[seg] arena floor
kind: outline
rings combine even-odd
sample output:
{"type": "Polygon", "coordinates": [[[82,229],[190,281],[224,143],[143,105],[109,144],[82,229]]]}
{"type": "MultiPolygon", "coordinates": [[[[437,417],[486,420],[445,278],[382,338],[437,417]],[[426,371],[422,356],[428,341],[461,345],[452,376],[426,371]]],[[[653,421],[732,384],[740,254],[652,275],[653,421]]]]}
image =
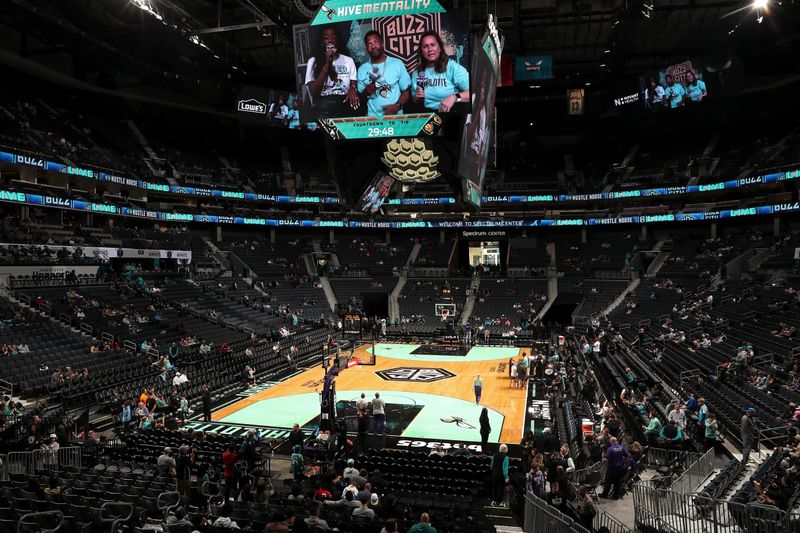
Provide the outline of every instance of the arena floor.
{"type": "MultiPolygon", "coordinates": [[[[351,367],[341,372],[336,381],[338,413],[344,412],[351,429],[355,430],[354,402],[363,392],[370,401],[378,391],[387,403],[386,433],[397,437],[448,440],[464,442],[480,442],[478,417],[483,406],[489,408],[491,431],[489,442],[519,442],[523,433],[525,393],[522,389],[511,388],[508,373],[508,362],[511,357],[519,357],[526,348],[480,347],[467,348],[432,345],[378,343],[374,347],[375,364],[351,367]],[[476,404],[473,389],[473,378],[480,373],[484,384],[481,405],[476,404]]],[[[316,365],[280,382],[257,387],[244,398],[221,408],[213,413],[212,420],[223,425],[278,428],[291,428],[295,422],[308,429],[317,427],[319,422],[319,394],[323,385],[323,369],[316,365]]],[[[365,344],[356,349],[355,357],[368,357],[373,345],[365,344]]]]}

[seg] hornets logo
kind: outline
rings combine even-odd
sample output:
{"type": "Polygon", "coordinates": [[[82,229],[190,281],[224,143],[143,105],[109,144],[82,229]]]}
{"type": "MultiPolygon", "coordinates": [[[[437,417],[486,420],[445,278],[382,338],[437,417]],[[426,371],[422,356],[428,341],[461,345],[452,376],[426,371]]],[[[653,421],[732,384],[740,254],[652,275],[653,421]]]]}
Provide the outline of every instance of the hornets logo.
{"type": "Polygon", "coordinates": [[[326,13],[328,20],[333,20],[335,15],[335,10],[332,9],[328,7],[323,4],[320,9],[325,13],[326,13]]]}

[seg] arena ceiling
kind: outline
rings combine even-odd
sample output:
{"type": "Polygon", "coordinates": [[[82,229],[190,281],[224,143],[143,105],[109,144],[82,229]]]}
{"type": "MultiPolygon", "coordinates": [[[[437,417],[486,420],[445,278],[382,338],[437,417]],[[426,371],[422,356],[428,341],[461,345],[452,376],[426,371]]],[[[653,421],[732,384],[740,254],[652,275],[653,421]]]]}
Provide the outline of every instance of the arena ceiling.
{"type": "MultiPolygon", "coordinates": [[[[317,9],[320,0],[71,0],[65,3],[46,0],[9,0],[0,21],[19,30],[23,40],[28,35],[46,44],[31,50],[21,46],[21,54],[42,54],[62,50],[81,56],[82,63],[127,60],[122,63],[137,74],[128,78],[115,71],[115,84],[144,85],[159,77],[196,79],[198,84],[221,79],[288,88],[292,83],[292,25],[309,21],[308,14],[317,9]]],[[[495,13],[505,37],[508,54],[552,54],[556,79],[581,79],[601,81],[726,47],[737,47],[745,38],[749,45],[775,44],[776,37],[795,40],[798,26],[794,0],[771,0],[770,14],[761,25],[757,21],[749,0],[506,0],[481,1],[441,0],[442,5],[469,9],[474,28],[479,30],[489,12],[495,13]],[[758,35],[769,35],[762,44],[758,35]]]]}

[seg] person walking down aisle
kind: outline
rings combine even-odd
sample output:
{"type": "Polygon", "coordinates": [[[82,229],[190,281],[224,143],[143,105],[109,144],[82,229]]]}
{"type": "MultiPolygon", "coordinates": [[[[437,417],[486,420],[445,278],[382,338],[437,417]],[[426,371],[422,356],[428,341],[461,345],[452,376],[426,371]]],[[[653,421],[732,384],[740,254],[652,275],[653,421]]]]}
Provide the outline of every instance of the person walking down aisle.
{"type": "Polygon", "coordinates": [[[741,430],[742,452],[742,463],[745,464],[748,462],[751,450],[752,449],[755,437],[755,426],[753,418],[756,414],[756,408],[750,407],[745,412],[741,420],[741,430]]]}
{"type": "Polygon", "coordinates": [[[505,486],[509,481],[508,473],[509,463],[509,459],[507,455],[508,449],[507,444],[501,444],[498,453],[493,456],[491,462],[491,469],[493,496],[492,505],[498,505],[502,502],[505,492],[505,486]]]}
{"type": "Polygon", "coordinates": [[[604,460],[607,464],[607,469],[606,478],[604,484],[604,489],[601,495],[602,498],[609,498],[612,488],[614,493],[614,499],[620,499],[622,496],[622,480],[626,471],[628,460],[630,456],[628,452],[623,446],[619,444],[617,438],[611,436],[609,448],[606,451],[604,460]]]}

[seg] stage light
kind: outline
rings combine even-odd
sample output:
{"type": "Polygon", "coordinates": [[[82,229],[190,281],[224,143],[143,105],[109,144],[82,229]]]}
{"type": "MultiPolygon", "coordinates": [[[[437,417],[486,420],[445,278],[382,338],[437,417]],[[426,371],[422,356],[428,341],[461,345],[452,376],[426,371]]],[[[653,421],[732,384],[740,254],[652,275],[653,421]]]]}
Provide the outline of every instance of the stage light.
{"type": "Polygon", "coordinates": [[[759,10],[764,9],[768,6],[769,2],[769,0],[753,0],[753,8],[759,10]]]}

